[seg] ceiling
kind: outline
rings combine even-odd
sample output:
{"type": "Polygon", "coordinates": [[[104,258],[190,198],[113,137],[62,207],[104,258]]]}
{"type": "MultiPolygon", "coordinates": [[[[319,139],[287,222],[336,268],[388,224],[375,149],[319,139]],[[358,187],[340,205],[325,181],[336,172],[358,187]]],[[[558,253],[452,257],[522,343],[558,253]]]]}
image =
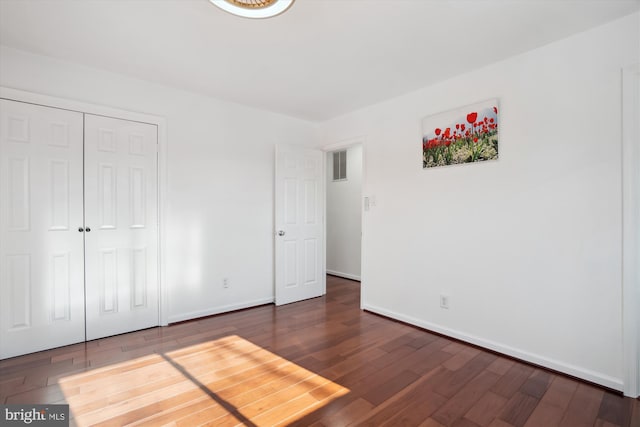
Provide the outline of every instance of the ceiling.
{"type": "Polygon", "coordinates": [[[389,98],[394,97],[537,47],[634,12],[640,8],[640,0],[299,0],[285,13],[272,19],[254,20],[235,17],[213,6],[206,0],[0,0],[0,44],[123,74],[312,121],[322,121],[389,98]]]}

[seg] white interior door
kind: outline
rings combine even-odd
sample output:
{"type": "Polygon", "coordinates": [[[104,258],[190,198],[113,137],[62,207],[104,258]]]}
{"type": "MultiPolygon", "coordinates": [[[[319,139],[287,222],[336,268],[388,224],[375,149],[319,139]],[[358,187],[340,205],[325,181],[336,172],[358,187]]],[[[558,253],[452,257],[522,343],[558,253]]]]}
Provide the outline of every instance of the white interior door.
{"type": "Polygon", "coordinates": [[[0,359],[84,341],[84,297],[83,234],[77,230],[83,226],[82,207],[82,174],[83,114],[7,100],[0,100],[0,359]]]}
{"type": "Polygon", "coordinates": [[[86,279],[86,335],[89,340],[159,325],[158,294],[158,243],[157,182],[157,127],[153,125],[85,114],[85,171],[86,279]]]}
{"type": "Polygon", "coordinates": [[[275,301],[277,305],[285,304],[324,295],[326,280],[324,273],[324,170],[323,165],[324,153],[320,151],[287,146],[277,146],[276,151],[275,196],[275,224],[276,228],[275,243],[275,301]]]}

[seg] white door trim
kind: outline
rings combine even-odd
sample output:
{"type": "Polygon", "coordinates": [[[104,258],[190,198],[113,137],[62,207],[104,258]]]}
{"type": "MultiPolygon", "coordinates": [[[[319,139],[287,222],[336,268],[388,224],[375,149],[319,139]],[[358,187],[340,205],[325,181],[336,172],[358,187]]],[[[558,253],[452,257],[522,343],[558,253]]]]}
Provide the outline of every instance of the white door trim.
{"type": "Polygon", "coordinates": [[[623,371],[624,395],[634,398],[640,396],[640,237],[640,126],[637,121],[640,114],[640,63],[622,69],[622,76],[622,211],[623,221],[622,234],[623,246],[622,275],[622,297],[623,362],[623,371]]]}
{"type": "Polygon", "coordinates": [[[167,122],[165,117],[130,111],[73,100],[61,98],[0,86],[0,98],[79,112],[157,125],[158,133],[158,266],[159,288],[159,325],[164,326],[168,325],[168,287],[165,280],[166,276],[165,260],[166,248],[166,230],[165,226],[167,197],[167,122]]]}
{"type": "MultiPolygon", "coordinates": [[[[366,190],[367,178],[366,143],[366,135],[346,139],[323,146],[321,150],[326,153],[339,150],[344,149],[358,145],[362,146],[362,182],[361,213],[361,228],[362,232],[361,243],[361,258],[360,263],[361,267],[360,272],[361,299],[360,306],[363,307],[363,303],[366,290],[365,282],[364,255],[365,242],[366,238],[364,209],[362,207],[365,194],[368,194],[366,190]]],[[[323,244],[325,249],[323,262],[325,266],[325,274],[326,272],[326,256],[327,240],[326,236],[327,228],[326,220],[327,216],[326,211],[327,204],[326,197],[327,192],[325,189],[325,198],[324,203],[325,207],[324,218],[324,240],[323,244]]],[[[327,167],[326,156],[325,155],[324,168],[325,183],[327,180],[327,167]]]]}
{"type": "Polygon", "coordinates": [[[362,145],[364,149],[364,144],[366,140],[366,136],[360,136],[352,138],[343,140],[323,146],[321,150],[325,152],[329,152],[336,151],[342,149],[351,147],[357,145],[362,145]]]}

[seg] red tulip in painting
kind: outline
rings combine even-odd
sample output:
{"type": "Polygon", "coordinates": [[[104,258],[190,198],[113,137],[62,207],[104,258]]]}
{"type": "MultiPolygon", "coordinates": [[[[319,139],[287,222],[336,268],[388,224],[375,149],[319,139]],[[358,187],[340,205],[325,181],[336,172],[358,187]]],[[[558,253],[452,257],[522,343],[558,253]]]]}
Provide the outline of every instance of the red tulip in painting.
{"type": "Polygon", "coordinates": [[[472,112],[468,114],[467,115],[467,121],[471,124],[475,122],[477,118],[478,114],[477,112],[472,112]]]}
{"type": "Polygon", "coordinates": [[[423,129],[423,168],[433,167],[498,159],[498,102],[496,98],[485,102],[468,106],[464,108],[427,117],[422,121],[423,129]]]}

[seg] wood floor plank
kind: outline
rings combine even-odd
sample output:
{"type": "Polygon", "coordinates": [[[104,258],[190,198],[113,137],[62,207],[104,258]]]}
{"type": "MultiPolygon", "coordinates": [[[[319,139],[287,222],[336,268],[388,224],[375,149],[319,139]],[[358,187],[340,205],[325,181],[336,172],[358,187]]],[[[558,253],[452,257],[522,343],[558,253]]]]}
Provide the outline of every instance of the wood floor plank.
{"type": "Polygon", "coordinates": [[[176,404],[162,409],[158,412],[149,416],[131,422],[130,426],[139,426],[152,427],[167,424],[186,417],[192,414],[197,413],[211,407],[215,404],[208,395],[202,395],[200,397],[187,401],[182,404],[176,404]]]}
{"type": "Polygon", "coordinates": [[[502,411],[508,400],[507,399],[492,392],[487,391],[469,410],[464,416],[466,418],[483,427],[488,426],[498,415],[502,411]]]}
{"type": "Polygon", "coordinates": [[[76,368],[73,364],[72,360],[66,360],[60,362],[28,368],[23,371],[25,374],[25,378],[24,382],[27,384],[46,386],[48,377],[54,375],[68,371],[76,368]]]}
{"type": "Polygon", "coordinates": [[[502,420],[516,427],[522,427],[527,421],[531,414],[538,404],[538,400],[530,396],[520,392],[516,392],[508,402],[499,417],[502,420]]]}
{"type": "Polygon", "coordinates": [[[610,392],[605,392],[603,396],[597,417],[602,420],[615,425],[621,425],[623,421],[623,401],[617,396],[610,392]]]}
{"type": "Polygon", "coordinates": [[[22,356],[26,359],[18,358],[14,358],[4,361],[0,361],[0,381],[11,377],[15,372],[22,372],[28,369],[43,366],[49,366],[52,362],[52,357],[38,353],[38,358],[29,358],[30,355],[22,356]]]}
{"type": "Polygon", "coordinates": [[[503,375],[512,368],[516,361],[502,357],[498,357],[487,369],[490,371],[502,376],[503,375]]]}
{"type": "Polygon", "coordinates": [[[536,369],[531,375],[521,386],[519,390],[521,392],[535,398],[536,399],[540,399],[546,392],[549,386],[553,379],[553,375],[546,371],[540,369],[536,369]]]}
{"type": "Polygon", "coordinates": [[[366,400],[362,398],[358,398],[341,409],[334,414],[325,418],[321,424],[325,426],[338,427],[343,427],[348,425],[359,419],[364,417],[369,413],[370,413],[375,406],[370,403],[366,400]]]}
{"type": "MultiPolygon", "coordinates": [[[[17,384],[11,387],[7,387],[1,390],[0,391],[0,395],[2,395],[2,403],[9,403],[8,400],[11,397],[34,390],[41,388],[42,386],[35,385],[23,383],[21,384],[17,384]]],[[[26,403],[31,403],[30,401],[26,403]]],[[[48,401],[44,403],[49,403],[48,401]]]]}
{"type": "Polygon", "coordinates": [[[269,305],[96,340],[0,361],[0,403],[68,403],[71,407],[71,425],[134,425],[138,426],[187,425],[239,426],[270,425],[333,427],[347,425],[449,427],[548,427],[559,426],[640,427],[640,402],[546,370],[361,310],[359,283],[328,276],[326,296],[280,307],[269,305]]]}
{"type": "Polygon", "coordinates": [[[490,353],[482,352],[475,357],[458,370],[452,373],[448,381],[445,382],[435,389],[436,392],[446,397],[450,398],[463,388],[466,384],[479,374],[496,359],[496,356],[490,353]]]}
{"type": "Polygon", "coordinates": [[[370,388],[362,397],[373,405],[378,406],[391,397],[396,394],[419,378],[417,374],[407,370],[404,370],[397,375],[391,378],[387,381],[377,386],[370,388]]]}
{"type": "Polygon", "coordinates": [[[452,371],[456,371],[462,367],[468,362],[480,353],[480,350],[472,347],[466,347],[460,351],[443,363],[444,367],[452,371]]]}
{"type": "Polygon", "coordinates": [[[420,354],[415,355],[419,357],[413,364],[409,366],[409,369],[418,374],[422,375],[426,374],[437,367],[441,365],[452,357],[454,356],[450,353],[439,350],[431,352],[432,351],[427,352],[424,350],[431,350],[433,344],[430,344],[420,349],[420,354]]]}
{"type": "Polygon", "coordinates": [[[434,392],[433,388],[439,384],[443,379],[447,378],[449,371],[442,367],[440,367],[428,375],[420,379],[407,387],[396,395],[393,399],[389,399],[381,405],[374,408],[371,412],[354,424],[361,425],[380,426],[385,424],[394,425],[398,424],[411,425],[415,425],[428,417],[446,402],[446,398],[434,392]]]}
{"type": "Polygon", "coordinates": [[[607,421],[600,419],[596,419],[596,422],[594,423],[594,427],[615,427],[620,426],[617,424],[613,424],[607,421]]]}
{"type": "Polygon", "coordinates": [[[512,366],[501,378],[492,389],[493,392],[507,398],[512,397],[515,393],[529,377],[534,372],[534,368],[523,363],[516,362],[512,366]]]}
{"type": "Polygon", "coordinates": [[[550,384],[550,386],[542,397],[541,401],[561,408],[564,412],[567,408],[575,392],[579,383],[572,379],[557,375],[550,384]]]}
{"type": "Polygon", "coordinates": [[[589,425],[593,425],[597,417],[604,392],[603,390],[589,385],[580,383],[577,388],[569,404],[561,423],[562,427],[569,427],[589,425]]]}
{"type": "Polygon", "coordinates": [[[64,398],[64,394],[58,385],[52,385],[50,386],[39,387],[31,390],[12,394],[6,397],[6,404],[30,404],[34,402],[49,402],[58,401],[64,398]]]}
{"type": "Polygon", "coordinates": [[[477,424],[472,421],[465,418],[460,418],[451,424],[451,427],[479,427],[478,424],[477,424]]]}
{"type": "MultiPolygon", "coordinates": [[[[319,406],[323,404],[323,399],[319,400],[314,397],[312,392],[308,392],[300,395],[275,408],[255,417],[255,425],[276,426],[288,425],[292,420],[296,420],[313,411],[319,406]]],[[[347,392],[336,389],[335,393],[330,394],[326,397],[331,399],[334,395],[338,396],[347,392]]]]}
{"type": "Polygon", "coordinates": [[[467,348],[463,343],[454,341],[455,342],[451,342],[447,345],[442,348],[443,351],[451,353],[455,355],[466,348],[467,348]]]}
{"type": "Polygon", "coordinates": [[[420,427],[444,427],[444,426],[431,418],[429,418],[423,422],[418,426],[420,427]]]}
{"type": "Polygon", "coordinates": [[[406,333],[398,337],[392,339],[386,343],[380,346],[381,349],[389,353],[398,348],[399,347],[406,345],[412,342],[416,337],[410,333],[414,331],[407,331],[406,333]]]}
{"type": "Polygon", "coordinates": [[[628,404],[630,410],[628,418],[625,417],[625,422],[623,422],[623,426],[630,426],[634,427],[640,425],[640,399],[632,399],[628,404]],[[627,419],[629,420],[627,424],[627,419]]]}
{"type": "Polygon", "coordinates": [[[431,343],[437,340],[438,338],[437,336],[429,333],[424,333],[414,338],[410,343],[409,341],[408,345],[416,349],[420,349],[426,345],[431,343]]]}
{"type": "Polygon", "coordinates": [[[326,425],[328,427],[332,427],[326,423],[326,420],[338,413],[358,399],[357,395],[353,393],[349,393],[336,399],[319,408],[315,411],[297,420],[292,420],[289,427],[306,427],[318,423],[326,425]]]}
{"type": "MultiPolygon", "coordinates": [[[[432,391],[429,391],[423,394],[416,395],[406,407],[406,410],[396,414],[381,425],[385,427],[392,426],[412,426],[421,424],[446,402],[446,398],[432,391]]],[[[433,418],[431,422],[435,422],[433,418]]]]}
{"type": "Polygon", "coordinates": [[[525,427],[537,427],[541,426],[550,427],[559,427],[564,414],[564,409],[546,402],[542,401],[536,407],[525,424],[525,427]]]}
{"type": "Polygon", "coordinates": [[[432,417],[435,420],[446,426],[452,425],[463,417],[482,397],[497,381],[500,377],[496,374],[485,370],[473,379],[463,388],[445,403],[432,417]]]}

